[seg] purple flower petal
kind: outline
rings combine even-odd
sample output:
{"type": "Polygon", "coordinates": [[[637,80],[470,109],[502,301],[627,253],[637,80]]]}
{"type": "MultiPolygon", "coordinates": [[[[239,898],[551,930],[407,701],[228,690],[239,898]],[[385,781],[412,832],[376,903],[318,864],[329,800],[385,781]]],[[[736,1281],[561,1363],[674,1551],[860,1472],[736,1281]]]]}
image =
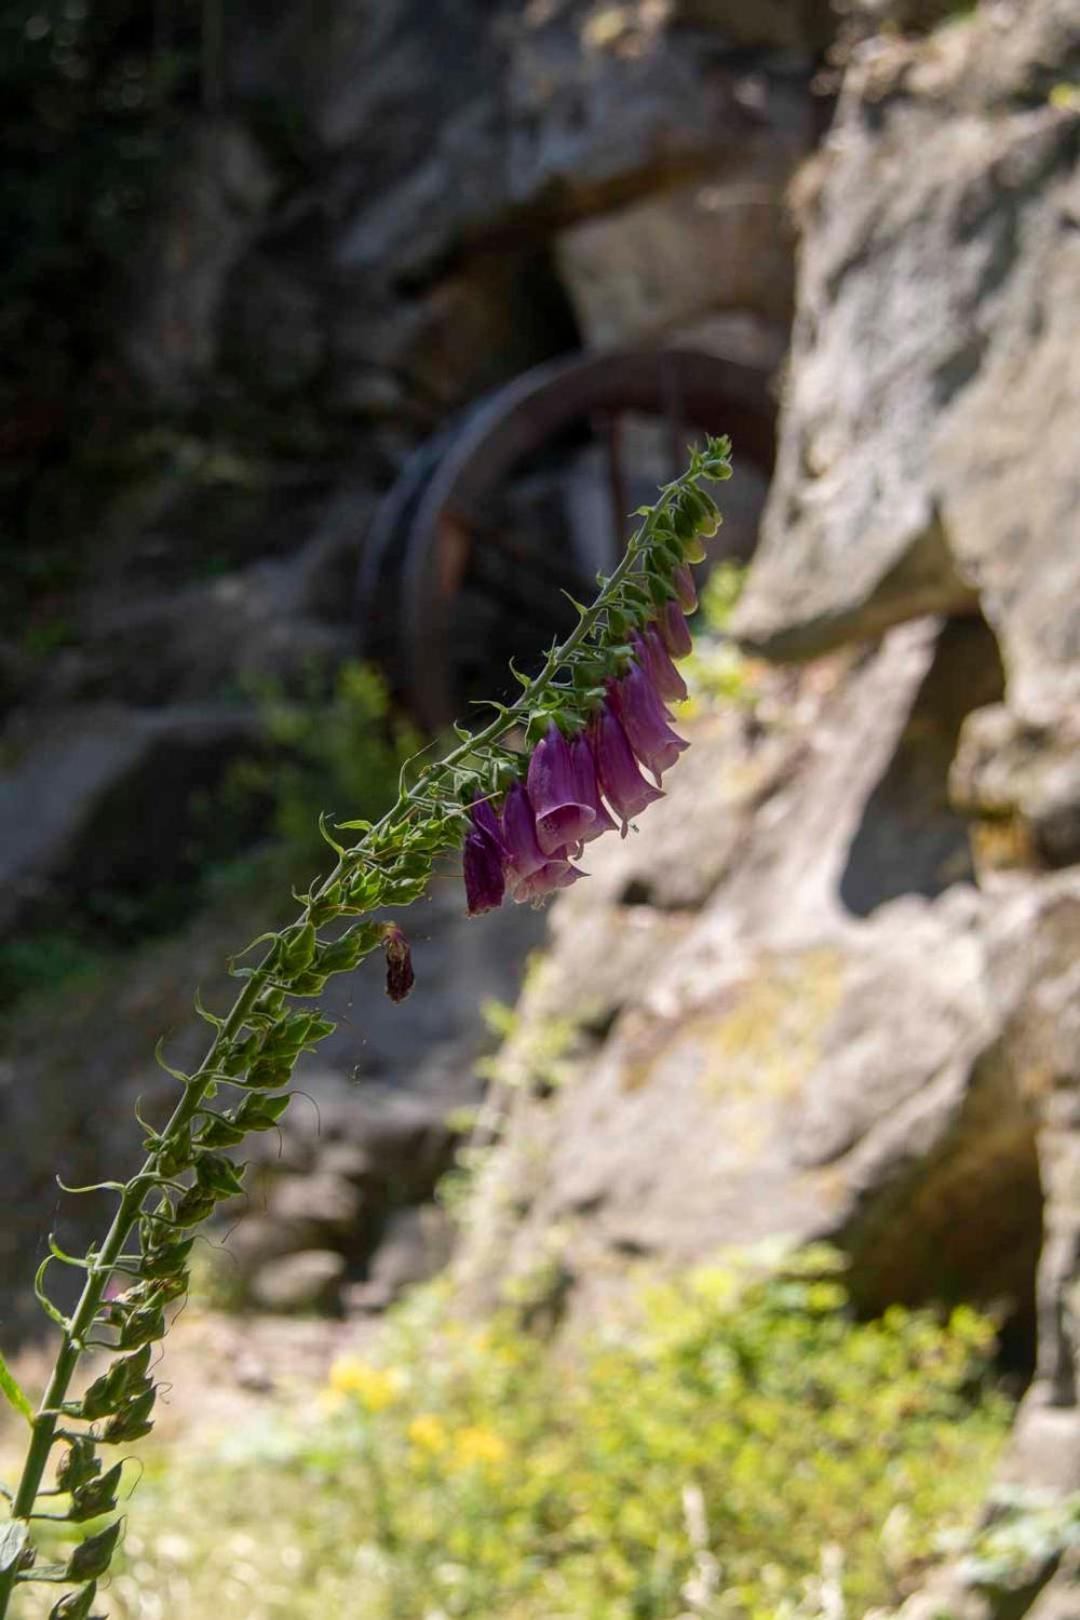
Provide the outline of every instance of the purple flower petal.
{"type": "Polygon", "coordinates": [[[689,614],[695,611],[698,605],[698,596],[694,579],[689,566],[684,563],[676,568],[672,576],[672,583],[676,591],[678,603],[684,614],[689,614]]]}
{"type": "Polygon", "coordinates": [[[505,889],[503,857],[499,848],[484,832],[473,830],[465,838],[463,850],[463,871],[467,902],[467,914],[475,917],[502,905],[505,889]]]}
{"type": "Polygon", "coordinates": [[[498,816],[489,799],[475,799],[470,807],[469,814],[476,830],[490,839],[500,852],[505,852],[502,830],[498,816]]]}
{"type": "Polygon", "coordinates": [[[620,820],[622,834],[625,838],[629,820],[663,795],[641,776],[629,741],[610,700],[605,703],[592,722],[590,739],[597,766],[598,779],[606,800],[620,820]]]}
{"type": "Polygon", "coordinates": [[[593,811],[595,819],[582,838],[582,843],[597,839],[603,832],[615,830],[616,824],[609,814],[601,799],[595,759],[587,734],[581,733],[570,742],[571,761],[578,799],[593,811]]]}
{"type": "Polygon", "coordinates": [[[667,702],[682,701],[690,695],[683,678],[671,658],[655,625],[650,624],[643,633],[634,637],[634,644],[638,660],[646,671],[660,697],[667,702]]]}
{"type": "Polygon", "coordinates": [[[527,776],[528,793],[535,813],[537,842],[549,858],[569,844],[576,844],[584,840],[596,818],[594,810],[579,798],[573,767],[570,746],[556,723],[552,722],[531,756],[527,776]]]}
{"type": "Polygon", "coordinates": [[[646,671],[638,663],[632,663],[627,674],[612,687],[612,694],[624,730],[635,755],[660,783],[663,771],[671,768],[688,745],[668,724],[668,715],[646,671]]]}
{"type": "Polygon", "coordinates": [[[683,612],[677,601],[667,601],[660,613],[656,622],[661,638],[673,658],[684,657],[692,650],[692,641],[683,612]]]}
{"type": "Polygon", "coordinates": [[[546,863],[548,856],[538,843],[534,810],[527,790],[519,783],[515,783],[510,789],[503,807],[501,821],[502,840],[505,851],[505,875],[510,886],[530,877],[546,863]]]}
{"type": "Polygon", "coordinates": [[[551,893],[570,886],[586,874],[565,860],[551,860],[528,878],[510,883],[510,893],[515,902],[520,904],[539,901],[551,893]]]}

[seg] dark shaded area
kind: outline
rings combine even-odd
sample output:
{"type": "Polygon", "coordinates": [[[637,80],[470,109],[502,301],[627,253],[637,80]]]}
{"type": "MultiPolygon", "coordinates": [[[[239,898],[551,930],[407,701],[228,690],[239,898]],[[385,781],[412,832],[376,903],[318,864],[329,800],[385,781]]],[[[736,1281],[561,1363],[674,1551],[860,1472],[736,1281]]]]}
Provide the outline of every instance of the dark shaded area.
{"type": "Polygon", "coordinates": [[[905,894],[938,895],[955,882],[973,879],[968,821],[953,808],[949,795],[949,774],[963,721],[970,712],[1000,699],[1004,689],[1004,675],[996,640],[983,619],[974,617],[948,621],[937,643],[934,656],[890,765],[867,805],[840,883],[841,900],[854,915],[865,917],[886,902],[905,894]]]}

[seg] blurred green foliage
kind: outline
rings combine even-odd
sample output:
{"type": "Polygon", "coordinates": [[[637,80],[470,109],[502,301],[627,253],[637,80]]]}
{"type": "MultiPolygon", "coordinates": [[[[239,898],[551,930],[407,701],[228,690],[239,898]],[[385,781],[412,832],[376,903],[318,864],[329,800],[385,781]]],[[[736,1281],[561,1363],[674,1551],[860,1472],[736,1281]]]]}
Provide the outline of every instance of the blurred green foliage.
{"type": "Polygon", "coordinates": [[[994,1329],[969,1309],[945,1319],[896,1307],[874,1322],[853,1320],[835,1257],[814,1250],[766,1280],[739,1266],[714,1267],[652,1289],[631,1313],[586,1344],[547,1345],[524,1333],[510,1313],[481,1329],[452,1317],[440,1286],[413,1295],[382,1336],[377,1364],[346,1355],[334,1367],[319,1409],[234,1432],[211,1455],[150,1454],[110,1599],[118,1617],[143,1615],[144,1592],[159,1612],[199,1620],[304,1620],[357,1613],[369,1620],[677,1620],[783,1620],[815,1614],[824,1557],[833,1561],[851,1617],[897,1599],[935,1547],[935,1536],[974,1509],[1008,1423],[1008,1406],[988,1379],[994,1329]]]}
{"type": "Polygon", "coordinates": [[[694,621],[694,649],[681,668],[695,708],[702,702],[732,702],[752,709],[755,699],[752,666],[729,636],[727,627],[744,585],[747,571],[745,565],[729,559],[718,564],[709,572],[699,593],[699,612],[694,621]]]}
{"type": "Polygon", "coordinates": [[[109,960],[108,952],[89,943],[78,935],[50,929],[20,932],[0,941],[0,1010],[13,1005],[23,997],[39,991],[53,991],[60,988],[69,989],[73,983],[92,980],[105,970],[109,960]]]}
{"type": "Polygon", "coordinates": [[[268,747],[263,757],[239,760],[230,772],[220,798],[233,815],[251,797],[268,803],[275,858],[296,878],[311,877],[311,868],[327,865],[328,849],[319,832],[319,817],[377,820],[397,798],[400,769],[423,745],[421,733],[393,709],[385,681],[372,666],[349,660],[338,668],[327,693],[324,674],[313,668],[298,693],[289,693],[275,682],[262,682],[255,690],[268,747]]]}

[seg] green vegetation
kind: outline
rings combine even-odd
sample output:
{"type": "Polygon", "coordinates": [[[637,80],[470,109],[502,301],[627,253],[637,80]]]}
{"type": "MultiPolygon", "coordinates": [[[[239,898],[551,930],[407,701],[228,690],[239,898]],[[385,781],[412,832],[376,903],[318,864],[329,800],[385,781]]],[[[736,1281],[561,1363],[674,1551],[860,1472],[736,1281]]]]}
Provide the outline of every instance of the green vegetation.
{"type": "Polygon", "coordinates": [[[150,1454],[109,1600],[120,1620],[151,1612],[194,1620],[301,1620],[355,1614],[377,1620],[672,1620],[769,1620],[814,1614],[823,1565],[840,1580],[851,1617],[899,1598],[946,1528],[957,1525],[984,1489],[1007,1422],[1008,1406],[987,1379],[994,1330],[969,1309],[947,1319],[896,1308],[872,1323],[852,1320],[835,1257],[813,1250],[767,1281],[744,1268],[712,1268],[652,1289],[618,1327],[576,1348],[547,1345],[524,1333],[509,1314],[482,1330],[453,1319],[440,1288],[419,1292],[390,1322],[377,1365],[348,1356],[336,1363],[318,1408],[230,1435],[213,1454],[150,1454]]]}
{"type": "Polygon", "coordinates": [[[725,701],[753,708],[754,698],[751,665],[728,635],[727,627],[744,585],[746,566],[733,561],[723,561],[711,570],[699,593],[699,613],[694,623],[695,640],[693,653],[682,666],[695,709],[700,701],[711,702],[725,701]]]}
{"type": "Polygon", "coordinates": [[[234,815],[247,798],[261,799],[270,806],[269,822],[278,858],[298,878],[308,877],[312,866],[326,865],[326,848],[319,831],[320,813],[377,820],[397,798],[400,768],[421,749],[423,740],[414,727],[393,712],[385,682],[373,667],[350,661],[339,667],[328,695],[319,673],[313,670],[299,695],[289,694],[273,683],[264,683],[257,694],[268,745],[264,758],[239,761],[230,774],[222,799],[234,815]]]}

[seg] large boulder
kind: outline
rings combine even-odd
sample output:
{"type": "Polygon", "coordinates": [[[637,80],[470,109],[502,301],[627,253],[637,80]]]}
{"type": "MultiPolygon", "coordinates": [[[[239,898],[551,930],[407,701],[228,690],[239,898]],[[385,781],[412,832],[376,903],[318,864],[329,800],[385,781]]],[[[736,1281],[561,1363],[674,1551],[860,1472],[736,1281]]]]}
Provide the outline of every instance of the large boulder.
{"type": "MultiPolygon", "coordinates": [[[[1062,1233],[1041,1252],[1040,1390],[1055,1409],[1072,1401],[1068,1300],[1075,1285],[1075,1196],[1070,1100],[1080,1079],[1067,1018],[1080,952],[1080,877],[1074,872],[1004,874],[975,887],[962,828],[946,802],[949,758],[964,716],[953,682],[942,678],[966,650],[972,704],[1000,677],[989,635],[930,622],[892,631],[876,653],[814,665],[800,675],[757,673],[757,718],[708,718],[636,837],[589,848],[590,877],[555,907],[549,954],[527,987],[519,1023],[500,1061],[508,1096],[505,1136],[484,1171],[457,1269],[468,1295],[483,1305],[550,1287],[571,1310],[587,1313],[642,1266],[679,1267],[731,1246],[830,1238],[848,1253],[854,1297],[870,1309],[895,1300],[976,1299],[1001,1312],[1009,1356],[1030,1368],[1042,1227],[1062,1233]]],[[[1078,1441],[1074,1407],[1067,1442],[1078,1441]]]]}
{"type": "Polygon", "coordinates": [[[1076,450],[1080,424],[1080,354],[1071,334],[1080,297],[1080,117],[1074,97],[1059,92],[1080,61],[1080,20],[1070,0],[1036,0],[1033,4],[984,7],[916,42],[878,37],[861,47],[846,78],[835,126],[801,186],[802,242],[795,328],[777,473],[765,518],[762,547],[734,627],[748,645],[773,656],[801,657],[926,612],[963,613],[978,604],[998,638],[1008,676],[1007,704],[1019,727],[1051,738],[1080,704],[1080,480],[1076,450]]]}

